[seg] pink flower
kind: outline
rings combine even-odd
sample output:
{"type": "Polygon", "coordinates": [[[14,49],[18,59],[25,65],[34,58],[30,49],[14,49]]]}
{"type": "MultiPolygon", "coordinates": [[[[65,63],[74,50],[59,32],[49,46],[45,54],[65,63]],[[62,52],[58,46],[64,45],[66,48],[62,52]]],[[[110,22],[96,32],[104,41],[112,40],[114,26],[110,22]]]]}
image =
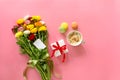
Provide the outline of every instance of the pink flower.
{"type": "Polygon", "coordinates": [[[19,31],[23,31],[25,29],[23,27],[19,27],[18,30],[19,31]]]}
{"type": "Polygon", "coordinates": [[[12,29],[13,34],[14,34],[18,31],[19,25],[14,25],[12,29]]]}
{"type": "Polygon", "coordinates": [[[14,25],[13,28],[19,28],[21,26],[17,25],[14,25]]]}
{"type": "Polygon", "coordinates": [[[26,24],[30,24],[30,20],[26,20],[25,23],[26,24]]]}

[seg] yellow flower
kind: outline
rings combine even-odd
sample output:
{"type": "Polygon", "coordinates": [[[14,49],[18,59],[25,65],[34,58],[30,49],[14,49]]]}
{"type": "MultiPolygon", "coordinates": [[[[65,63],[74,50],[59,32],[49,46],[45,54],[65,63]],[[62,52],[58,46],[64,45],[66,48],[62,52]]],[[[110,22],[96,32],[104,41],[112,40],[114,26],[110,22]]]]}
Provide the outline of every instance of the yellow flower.
{"type": "Polygon", "coordinates": [[[48,29],[44,26],[42,26],[37,30],[40,31],[46,31],[48,29]]]}
{"type": "Polygon", "coordinates": [[[34,28],[29,31],[32,33],[36,33],[37,32],[37,28],[34,28]]]}
{"type": "Polygon", "coordinates": [[[31,30],[32,28],[33,30],[34,26],[35,25],[31,24],[27,26],[27,29],[31,30]]]}
{"type": "Polygon", "coordinates": [[[18,19],[17,22],[17,24],[23,24],[24,23],[24,19],[18,19]]]}
{"type": "Polygon", "coordinates": [[[20,31],[16,33],[15,36],[17,38],[23,35],[23,32],[20,31]]]}
{"type": "Polygon", "coordinates": [[[41,17],[39,16],[32,16],[32,20],[37,20],[37,21],[41,20],[41,17]]]}

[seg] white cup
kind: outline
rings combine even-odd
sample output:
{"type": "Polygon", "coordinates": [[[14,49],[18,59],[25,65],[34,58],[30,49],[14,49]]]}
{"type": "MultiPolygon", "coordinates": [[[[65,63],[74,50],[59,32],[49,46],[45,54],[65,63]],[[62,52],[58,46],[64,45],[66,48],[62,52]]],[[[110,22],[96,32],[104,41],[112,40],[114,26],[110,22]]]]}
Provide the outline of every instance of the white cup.
{"type": "Polygon", "coordinates": [[[67,42],[72,46],[78,46],[83,43],[84,43],[82,34],[78,31],[74,30],[72,31],[70,31],[67,35],[67,42]],[[76,33],[79,38],[79,41],[74,43],[71,43],[70,40],[70,35],[72,35],[72,34],[76,35],[76,33]]]}

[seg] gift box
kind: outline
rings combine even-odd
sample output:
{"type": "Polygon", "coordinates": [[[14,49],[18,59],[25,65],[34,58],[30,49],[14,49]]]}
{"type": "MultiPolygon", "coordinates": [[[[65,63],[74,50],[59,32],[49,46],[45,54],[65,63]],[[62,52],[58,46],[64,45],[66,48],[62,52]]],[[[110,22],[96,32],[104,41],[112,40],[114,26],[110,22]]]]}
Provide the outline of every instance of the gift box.
{"type": "Polygon", "coordinates": [[[52,47],[53,52],[51,57],[55,56],[56,57],[63,55],[63,62],[65,58],[65,54],[68,53],[68,50],[65,43],[63,39],[60,40],[51,44],[51,49],[52,47]]]}

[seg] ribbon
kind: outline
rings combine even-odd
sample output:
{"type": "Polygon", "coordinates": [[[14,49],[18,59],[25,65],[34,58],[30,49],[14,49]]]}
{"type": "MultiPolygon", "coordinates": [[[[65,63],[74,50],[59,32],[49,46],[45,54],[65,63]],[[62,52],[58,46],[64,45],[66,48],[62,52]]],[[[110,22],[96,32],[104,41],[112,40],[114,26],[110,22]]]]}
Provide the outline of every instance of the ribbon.
{"type": "Polygon", "coordinates": [[[55,48],[52,53],[51,57],[53,57],[55,53],[55,51],[59,50],[61,54],[62,55],[63,55],[62,63],[63,62],[65,61],[65,55],[64,50],[66,50],[66,45],[65,45],[61,47],[60,46],[58,42],[56,42],[57,46],[55,45],[51,46],[55,48]]]}
{"type": "Polygon", "coordinates": [[[24,80],[28,80],[27,75],[27,73],[30,68],[34,68],[38,61],[39,60],[29,60],[25,69],[23,73],[24,80]]]}
{"type": "Polygon", "coordinates": [[[37,63],[38,62],[44,62],[48,60],[39,59],[37,60],[29,60],[27,63],[27,65],[23,72],[23,74],[24,80],[28,80],[27,75],[28,70],[31,68],[35,68],[35,66],[37,63]]]}
{"type": "MultiPolygon", "coordinates": [[[[34,68],[38,61],[43,62],[48,60],[44,60],[40,59],[38,60],[29,60],[25,69],[23,73],[23,76],[24,80],[28,80],[27,75],[28,70],[32,68],[34,68]]],[[[55,77],[59,79],[60,80],[62,80],[62,75],[61,75],[58,73],[53,69],[51,69],[51,71],[55,77]]]]}

